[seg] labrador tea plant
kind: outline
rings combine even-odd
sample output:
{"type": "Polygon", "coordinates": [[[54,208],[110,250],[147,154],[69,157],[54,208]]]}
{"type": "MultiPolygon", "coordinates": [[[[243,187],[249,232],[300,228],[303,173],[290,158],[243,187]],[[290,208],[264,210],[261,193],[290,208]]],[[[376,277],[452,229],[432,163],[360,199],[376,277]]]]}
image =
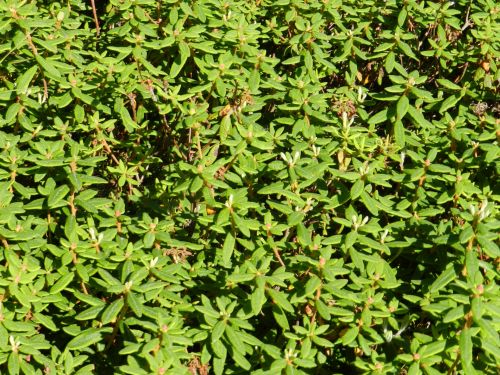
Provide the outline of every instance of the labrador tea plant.
{"type": "Polygon", "coordinates": [[[0,372],[7,374],[157,374],[161,375],[252,374],[498,374],[500,359],[499,229],[500,51],[500,5],[492,0],[365,0],[53,0],[0,0],[0,372]]]}

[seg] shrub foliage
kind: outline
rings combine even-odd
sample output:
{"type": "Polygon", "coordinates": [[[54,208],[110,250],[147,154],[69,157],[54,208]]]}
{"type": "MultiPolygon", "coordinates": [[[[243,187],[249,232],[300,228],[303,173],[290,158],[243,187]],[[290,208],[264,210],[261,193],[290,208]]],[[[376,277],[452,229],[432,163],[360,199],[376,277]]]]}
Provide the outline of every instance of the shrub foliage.
{"type": "Polygon", "coordinates": [[[330,374],[335,373],[452,374],[497,373],[500,356],[498,271],[500,255],[498,244],[499,86],[500,5],[492,0],[421,1],[415,0],[129,0],[87,1],[0,0],[0,212],[0,372],[12,374],[330,374]]]}

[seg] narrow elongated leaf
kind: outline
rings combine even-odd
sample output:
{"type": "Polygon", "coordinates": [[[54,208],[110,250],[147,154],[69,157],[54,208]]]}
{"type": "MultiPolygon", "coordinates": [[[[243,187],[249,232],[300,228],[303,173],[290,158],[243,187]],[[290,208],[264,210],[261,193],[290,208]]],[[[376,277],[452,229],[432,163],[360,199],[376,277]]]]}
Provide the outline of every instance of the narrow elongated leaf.
{"type": "Polygon", "coordinates": [[[41,313],[34,313],[33,318],[34,316],[34,320],[38,322],[44,326],[52,331],[58,331],[58,328],[52,319],[48,316],[41,313]]]}
{"type": "Polygon", "coordinates": [[[51,294],[55,294],[60,292],[63,290],[70,284],[74,277],[74,273],[72,272],[68,272],[60,277],[56,283],[51,287],[50,292],[51,294]]]}
{"type": "Polygon", "coordinates": [[[294,311],[293,307],[282,292],[277,291],[271,288],[268,288],[267,291],[270,297],[272,298],[273,302],[284,310],[289,312],[293,312],[294,311]]]}
{"type": "Polygon", "coordinates": [[[263,287],[258,287],[260,288],[256,288],[251,297],[251,303],[252,311],[254,315],[258,315],[260,312],[266,300],[265,293],[265,291],[263,287]]]}
{"type": "Polygon", "coordinates": [[[482,347],[485,351],[489,353],[495,357],[498,362],[500,359],[500,351],[499,347],[494,344],[493,344],[486,340],[488,339],[482,339],[481,341],[482,347]]]}
{"type": "Polygon", "coordinates": [[[233,351],[236,351],[244,357],[245,353],[243,343],[239,335],[239,332],[237,331],[229,325],[226,325],[225,330],[225,334],[227,338],[232,345],[233,351]]]}
{"type": "Polygon", "coordinates": [[[456,278],[456,273],[454,267],[448,267],[440,276],[433,282],[429,289],[430,293],[435,293],[441,290],[456,278]]]}
{"type": "Polygon", "coordinates": [[[226,322],[222,321],[218,321],[215,325],[212,330],[211,337],[211,342],[213,343],[219,340],[222,336],[223,335],[226,328],[226,322]]]}
{"type": "Polygon", "coordinates": [[[34,65],[23,74],[22,74],[16,82],[16,88],[18,93],[22,94],[26,93],[32,80],[38,69],[38,66],[34,65]]]}
{"type": "Polygon", "coordinates": [[[462,88],[456,84],[446,79],[437,79],[437,82],[442,86],[448,89],[453,90],[461,90],[462,88]]]}
{"type": "Polygon", "coordinates": [[[405,116],[408,111],[409,106],[409,100],[407,96],[403,95],[398,101],[396,107],[396,111],[397,119],[400,120],[405,116]]]}
{"type": "Polygon", "coordinates": [[[242,368],[245,370],[250,370],[252,366],[248,360],[236,350],[233,350],[232,353],[232,357],[237,364],[242,368]]]}
{"type": "Polygon", "coordinates": [[[363,192],[364,186],[364,181],[360,179],[359,180],[355,182],[351,188],[350,193],[351,198],[352,200],[356,200],[361,194],[363,192]]]}
{"type": "Polygon", "coordinates": [[[104,304],[97,306],[93,306],[83,311],[77,315],[75,317],[76,320],[88,320],[95,319],[101,312],[106,306],[104,304]]]}
{"type": "Polygon", "coordinates": [[[80,350],[90,346],[101,341],[102,337],[101,331],[93,328],[91,328],[84,331],[67,343],[66,348],[72,350],[80,350]]]}
{"type": "Polygon", "coordinates": [[[117,318],[119,314],[124,306],[124,300],[123,298],[119,298],[111,303],[103,312],[102,314],[101,321],[103,325],[116,321],[117,318]]]}
{"type": "Polygon", "coordinates": [[[400,147],[404,147],[406,143],[405,130],[402,121],[399,120],[394,123],[394,137],[396,144],[400,147]]]}
{"type": "Polygon", "coordinates": [[[143,305],[136,294],[130,291],[127,295],[127,303],[131,310],[135,313],[137,317],[141,317],[143,313],[143,305]]]}
{"type": "Polygon", "coordinates": [[[229,231],[224,242],[223,249],[222,248],[223,263],[225,267],[229,267],[233,253],[235,245],[235,239],[234,235],[230,232],[229,231]]]}
{"type": "Polygon", "coordinates": [[[474,374],[475,372],[472,364],[473,362],[473,347],[470,329],[466,328],[461,331],[459,340],[460,354],[461,363],[464,370],[466,374],[474,374]]]}
{"type": "Polygon", "coordinates": [[[370,118],[368,122],[369,124],[373,124],[374,125],[388,120],[388,110],[387,108],[383,110],[382,110],[376,114],[371,117],[370,118]]]}
{"type": "Polygon", "coordinates": [[[55,66],[48,60],[43,57],[39,54],[38,54],[34,56],[36,57],[35,58],[39,64],[42,68],[45,74],[49,76],[54,79],[59,79],[61,78],[61,74],[55,66]]]}
{"type": "Polygon", "coordinates": [[[461,98],[461,96],[457,94],[452,96],[451,96],[444,100],[440,108],[439,112],[442,113],[446,112],[448,110],[453,107],[458,103],[461,98]]]}
{"type": "Polygon", "coordinates": [[[54,208],[66,205],[66,202],[63,201],[64,197],[68,194],[70,190],[68,186],[64,185],[57,188],[49,195],[47,200],[47,204],[49,208],[54,208]]]}
{"type": "Polygon", "coordinates": [[[440,340],[442,341],[435,342],[428,345],[423,346],[420,350],[419,352],[421,356],[421,358],[425,358],[433,356],[445,350],[447,344],[446,340],[440,340]]]}
{"type": "Polygon", "coordinates": [[[357,337],[359,333],[359,327],[356,326],[356,327],[349,328],[344,334],[341,339],[343,345],[348,345],[352,343],[357,337]]]}
{"type": "Polygon", "coordinates": [[[20,372],[20,357],[18,353],[12,352],[8,357],[7,365],[8,371],[8,373],[14,375],[18,375],[20,372]]]}
{"type": "Polygon", "coordinates": [[[184,42],[180,42],[179,45],[179,51],[180,53],[171,66],[170,72],[170,76],[171,78],[175,78],[180,72],[187,60],[190,55],[190,48],[188,44],[184,42]]]}

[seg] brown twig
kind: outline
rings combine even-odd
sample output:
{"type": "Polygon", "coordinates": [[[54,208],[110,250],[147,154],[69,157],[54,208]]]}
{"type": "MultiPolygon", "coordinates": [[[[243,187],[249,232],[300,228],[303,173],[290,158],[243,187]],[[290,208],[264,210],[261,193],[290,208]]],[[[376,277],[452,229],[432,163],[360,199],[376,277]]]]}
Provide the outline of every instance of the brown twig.
{"type": "Polygon", "coordinates": [[[199,133],[197,130],[195,133],[195,136],[197,140],[197,149],[198,147],[199,158],[201,159],[203,158],[203,154],[200,139],[199,133]]]}
{"type": "Polygon", "coordinates": [[[88,295],[88,291],[85,285],[84,281],[81,281],[81,287],[84,294],[88,295]]]}
{"type": "Polygon", "coordinates": [[[465,22],[461,29],[462,34],[468,27],[472,27],[474,24],[469,20],[469,16],[471,4],[470,3],[466,13],[466,17],[465,22]]]}
{"type": "Polygon", "coordinates": [[[32,52],[35,56],[39,54],[38,53],[37,49],[32,40],[31,35],[28,31],[26,34],[26,39],[29,47],[32,52]]]}
{"type": "Polygon", "coordinates": [[[100,33],[99,19],[98,21],[96,6],[95,5],[95,0],[90,0],[93,14],[93,16],[96,28],[96,33],[98,37],[100,33]]]}
{"type": "Polygon", "coordinates": [[[113,153],[106,140],[104,139],[102,139],[101,142],[105,151],[110,155],[114,162],[118,165],[119,163],[118,159],[116,157],[113,153]]]}
{"type": "Polygon", "coordinates": [[[452,365],[448,370],[447,375],[450,375],[455,374],[455,369],[460,359],[460,355],[458,352],[457,356],[452,365]]]}
{"type": "Polygon", "coordinates": [[[281,266],[286,267],[284,262],[283,261],[277,248],[275,246],[273,249],[274,254],[276,257],[278,261],[281,265],[281,266]]]}
{"type": "Polygon", "coordinates": [[[469,62],[467,62],[463,65],[463,69],[461,75],[454,80],[454,83],[457,83],[461,81],[465,75],[466,72],[469,65],[469,62]]]}
{"type": "Polygon", "coordinates": [[[48,93],[48,86],[47,82],[45,78],[42,79],[44,88],[43,101],[44,103],[48,98],[49,94],[48,93]]]}
{"type": "Polygon", "coordinates": [[[77,209],[74,203],[75,196],[75,192],[73,190],[70,196],[68,201],[68,205],[70,206],[71,211],[71,215],[75,217],[77,212],[77,209]]]}

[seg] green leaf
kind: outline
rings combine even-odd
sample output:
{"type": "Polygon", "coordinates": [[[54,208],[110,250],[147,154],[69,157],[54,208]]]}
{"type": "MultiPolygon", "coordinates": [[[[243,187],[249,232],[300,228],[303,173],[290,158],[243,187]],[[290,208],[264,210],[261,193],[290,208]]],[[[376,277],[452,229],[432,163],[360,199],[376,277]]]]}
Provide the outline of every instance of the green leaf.
{"type": "Polygon", "coordinates": [[[330,316],[329,310],[325,303],[320,299],[319,299],[315,301],[315,306],[319,314],[322,318],[326,320],[330,320],[331,318],[331,314],[330,316]]]}
{"type": "Polygon", "coordinates": [[[346,249],[351,249],[352,251],[352,247],[356,242],[358,237],[358,233],[356,231],[352,231],[348,233],[347,234],[345,237],[345,245],[346,249]]]}
{"type": "Polygon", "coordinates": [[[242,355],[246,354],[245,353],[244,349],[244,345],[239,336],[239,332],[233,328],[229,325],[226,325],[225,330],[225,334],[229,342],[231,343],[233,351],[235,351],[242,355]]]}
{"type": "Polygon", "coordinates": [[[446,323],[452,322],[465,317],[464,305],[459,305],[448,312],[443,319],[443,322],[446,323]]]}
{"type": "Polygon", "coordinates": [[[36,160],[35,162],[38,166],[49,167],[60,167],[65,165],[65,163],[64,159],[60,158],[56,158],[58,159],[44,159],[36,160]]]}
{"type": "Polygon", "coordinates": [[[437,277],[437,278],[431,285],[429,289],[429,292],[433,294],[436,293],[441,290],[447,285],[455,279],[457,275],[453,266],[450,266],[437,277]]]}
{"type": "Polygon", "coordinates": [[[172,63],[169,76],[174,79],[181,71],[187,60],[190,55],[190,49],[189,45],[185,42],[182,41],[178,44],[179,48],[179,54],[173,63],[172,63]]]}
{"type": "Polygon", "coordinates": [[[361,194],[363,192],[364,186],[364,181],[360,179],[359,180],[355,182],[351,188],[350,193],[351,198],[352,200],[356,200],[361,194]]]}
{"type": "Polygon", "coordinates": [[[359,333],[359,327],[357,326],[349,328],[346,332],[345,332],[341,338],[341,340],[342,344],[347,346],[348,345],[352,343],[357,337],[359,333]]]}
{"type": "Polygon", "coordinates": [[[307,282],[305,286],[305,296],[311,296],[317,292],[317,290],[321,288],[322,284],[321,279],[315,276],[312,276],[307,282]]]}
{"type": "Polygon", "coordinates": [[[214,358],[214,374],[217,375],[222,375],[224,372],[226,356],[222,357],[224,358],[217,358],[219,357],[214,358]]]}
{"type": "Polygon", "coordinates": [[[316,345],[324,347],[333,347],[334,345],[333,343],[328,340],[325,339],[317,336],[313,336],[312,339],[312,340],[316,345]]]}
{"type": "Polygon", "coordinates": [[[227,139],[229,133],[230,133],[232,126],[231,118],[229,115],[225,115],[227,116],[222,117],[220,126],[219,130],[219,134],[221,141],[223,141],[227,139]]]}
{"type": "Polygon", "coordinates": [[[435,355],[445,350],[447,344],[446,340],[441,340],[422,347],[419,351],[421,358],[427,358],[435,355]]]}
{"type": "Polygon", "coordinates": [[[397,43],[398,46],[405,55],[415,60],[418,60],[416,56],[409,45],[401,40],[397,41],[397,43]]]}
{"type": "Polygon", "coordinates": [[[49,195],[47,200],[47,204],[49,208],[55,208],[59,207],[64,206],[67,204],[64,200],[63,202],[64,197],[68,194],[70,190],[68,186],[64,185],[57,188],[52,192],[49,195]]]}
{"type": "Polygon", "coordinates": [[[369,124],[374,125],[388,120],[388,108],[385,108],[376,114],[370,117],[370,118],[368,121],[369,124]]]}
{"type": "Polygon", "coordinates": [[[236,351],[233,346],[232,357],[238,366],[239,366],[245,370],[250,370],[252,366],[251,365],[249,361],[242,355],[237,351],[236,351]]]}
{"type": "Polygon", "coordinates": [[[407,13],[406,7],[403,7],[399,13],[398,16],[398,25],[399,27],[403,27],[407,17],[407,13]]]}
{"type": "Polygon", "coordinates": [[[250,231],[246,222],[237,214],[233,212],[231,217],[232,217],[233,220],[235,225],[239,232],[241,232],[244,236],[249,237],[250,237],[250,231]]]}
{"type": "Polygon", "coordinates": [[[353,316],[353,311],[349,310],[339,307],[330,307],[329,310],[329,312],[333,315],[346,317],[347,316],[353,316]]]}
{"type": "Polygon", "coordinates": [[[457,94],[452,96],[451,96],[444,100],[439,110],[440,113],[444,113],[445,112],[456,105],[460,100],[461,99],[461,95],[457,94]]]}
{"type": "Polygon", "coordinates": [[[68,272],[60,277],[56,283],[52,286],[50,290],[50,294],[56,294],[62,291],[63,290],[70,284],[74,277],[74,273],[72,272],[68,272]]]}
{"type": "Polygon", "coordinates": [[[371,214],[378,217],[379,211],[377,207],[377,201],[374,199],[363,189],[361,193],[361,200],[370,213],[371,214]]]}
{"type": "Polygon", "coordinates": [[[459,86],[446,79],[437,79],[436,81],[442,86],[448,89],[453,90],[458,90],[458,91],[462,89],[463,88],[459,86]]]}
{"type": "Polygon", "coordinates": [[[38,54],[34,56],[36,57],[35,58],[40,66],[41,66],[45,74],[49,76],[49,77],[57,80],[61,78],[61,75],[58,69],[48,60],[38,54]]]}
{"type": "Polygon", "coordinates": [[[460,357],[463,369],[466,375],[475,373],[472,363],[473,363],[473,347],[470,329],[469,328],[465,328],[461,331],[459,339],[460,357]]]}
{"type": "Polygon", "coordinates": [[[105,306],[106,305],[102,304],[97,306],[93,306],[81,312],[77,315],[75,317],[76,320],[92,320],[96,318],[101,312],[105,307],[105,306]]]}
{"type": "Polygon", "coordinates": [[[252,312],[254,315],[258,315],[260,313],[263,306],[266,301],[265,292],[264,287],[259,287],[254,290],[254,291],[251,296],[251,300],[252,312]]]}
{"type": "Polygon", "coordinates": [[[231,263],[231,257],[232,257],[235,245],[235,238],[231,232],[229,231],[224,242],[223,248],[222,251],[223,260],[223,264],[225,267],[229,267],[231,263]]]}
{"type": "Polygon", "coordinates": [[[384,66],[387,72],[387,73],[391,73],[393,71],[395,63],[395,53],[392,51],[390,51],[387,55],[385,61],[384,66]]]}
{"type": "Polygon", "coordinates": [[[38,70],[38,66],[34,65],[20,76],[16,82],[16,87],[18,94],[25,94],[27,91],[34,76],[38,70]]]}
{"type": "Polygon", "coordinates": [[[494,356],[497,361],[499,361],[500,359],[500,351],[499,347],[494,344],[493,344],[485,339],[481,339],[481,341],[482,349],[494,356]]]}
{"type": "Polygon", "coordinates": [[[101,331],[94,328],[89,328],[81,333],[70,341],[67,344],[66,348],[70,350],[80,350],[102,341],[101,331]]]}
{"type": "Polygon", "coordinates": [[[226,322],[222,321],[218,321],[213,328],[211,334],[211,342],[213,343],[220,340],[220,339],[224,333],[224,332],[226,328],[226,322]]]}
{"type": "Polygon", "coordinates": [[[108,306],[106,308],[102,313],[101,322],[104,325],[113,322],[115,322],[118,316],[122,310],[124,306],[124,300],[123,298],[119,298],[114,301],[108,306]]]}
{"type": "Polygon", "coordinates": [[[155,239],[155,234],[151,232],[147,232],[144,236],[143,242],[145,248],[150,248],[154,245],[155,239]]]}
{"type": "Polygon", "coordinates": [[[8,373],[12,375],[18,375],[20,372],[20,358],[18,353],[13,352],[9,355],[7,363],[8,373]]]}
{"type": "Polygon", "coordinates": [[[82,188],[82,183],[79,177],[76,173],[72,173],[68,175],[68,179],[75,190],[75,191],[79,192],[82,188]]]}
{"type": "Polygon", "coordinates": [[[287,59],[281,62],[281,64],[286,65],[293,65],[298,64],[301,60],[301,56],[294,56],[292,57],[287,59]]]}
{"type": "Polygon", "coordinates": [[[406,143],[405,131],[404,126],[401,120],[399,120],[394,123],[394,133],[395,143],[400,147],[404,147],[406,143]]]}
{"type": "Polygon", "coordinates": [[[209,317],[217,319],[220,317],[220,314],[215,310],[211,307],[203,306],[195,306],[196,310],[209,317]]]}
{"type": "Polygon", "coordinates": [[[305,216],[303,212],[295,211],[296,212],[292,212],[287,218],[287,224],[290,226],[295,226],[302,222],[305,216]]]}
{"type": "Polygon", "coordinates": [[[266,290],[269,295],[275,304],[284,310],[289,312],[293,312],[294,311],[293,307],[282,292],[276,290],[272,288],[267,288],[266,290]]]}
{"type": "Polygon", "coordinates": [[[34,313],[33,316],[34,320],[54,332],[59,330],[55,323],[54,322],[49,316],[39,313],[34,313]]]}
{"type": "Polygon", "coordinates": [[[128,110],[124,105],[120,109],[120,116],[123,124],[126,129],[129,133],[133,133],[135,129],[139,128],[138,127],[137,123],[133,120],[128,110]]]}
{"type": "Polygon", "coordinates": [[[414,362],[409,368],[408,371],[408,375],[421,375],[422,373],[422,371],[420,369],[420,365],[418,362],[414,362]]]}
{"type": "Polygon", "coordinates": [[[141,317],[143,313],[143,304],[140,300],[138,296],[134,293],[130,291],[127,294],[126,301],[127,299],[127,304],[137,317],[141,317]]]}
{"type": "Polygon", "coordinates": [[[276,194],[282,194],[282,193],[284,189],[284,183],[282,182],[278,182],[273,184],[267,185],[263,187],[259,190],[256,192],[259,194],[267,195],[276,194]]]}
{"type": "Polygon", "coordinates": [[[283,330],[288,331],[290,328],[287,317],[285,313],[279,306],[275,305],[272,308],[273,315],[275,319],[278,324],[283,330]]]}
{"type": "Polygon", "coordinates": [[[484,251],[489,257],[494,258],[499,258],[500,256],[500,249],[498,245],[496,243],[489,239],[484,235],[478,235],[477,238],[478,241],[481,246],[482,251],[484,251]]]}
{"type": "Polygon", "coordinates": [[[408,96],[405,95],[401,96],[397,103],[396,107],[396,111],[397,119],[399,121],[405,116],[408,111],[409,106],[409,101],[408,96]]]}

